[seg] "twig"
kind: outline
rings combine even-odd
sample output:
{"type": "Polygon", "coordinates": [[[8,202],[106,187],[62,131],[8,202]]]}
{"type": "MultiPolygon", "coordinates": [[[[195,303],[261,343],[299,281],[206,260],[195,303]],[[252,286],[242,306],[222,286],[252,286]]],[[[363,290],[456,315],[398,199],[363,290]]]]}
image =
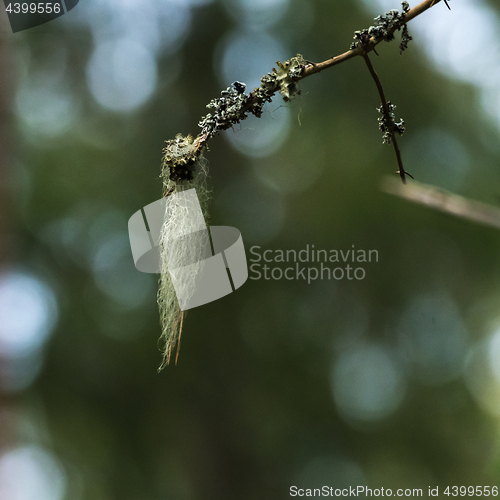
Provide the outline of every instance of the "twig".
{"type": "MultiPolygon", "coordinates": [[[[384,40],[371,37],[364,45],[330,58],[322,62],[314,63],[307,61],[305,66],[300,76],[296,78],[297,82],[303,79],[344,62],[358,56],[363,56],[374,50],[376,46],[384,40]]],[[[405,13],[404,17],[404,21],[394,26],[388,33],[391,34],[405,24],[440,2],[442,0],[425,0],[405,13]]],[[[245,106],[241,109],[242,114],[253,109],[255,105],[263,104],[262,100],[255,95],[255,91],[249,94],[249,99],[245,106]]],[[[200,154],[211,136],[205,133],[200,135],[196,140],[195,155],[200,154]]],[[[279,89],[278,84],[272,90],[272,94],[276,93],[279,89]]],[[[232,124],[228,123],[226,128],[229,128],[232,124]]]]}
{"type": "Polygon", "coordinates": [[[177,350],[176,354],[175,365],[177,365],[177,361],[180,349],[180,344],[182,331],[183,321],[183,312],[181,312],[180,328],[179,333],[179,337],[177,341],[177,350]]]}
{"type": "MultiPolygon", "coordinates": [[[[448,9],[451,10],[451,8],[448,3],[447,0],[444,0],[444,2],[448,9]]],[[[434,5],[438,1],[440,0],[437,0],[437,1],[432,4],[434,5]]]]}
{"type": "MultiPolygon", "coordinates": [[[[301,79],[305,78],[313,74],[318,73],[323,70],[329,68],[353,58],[357,56],[362,56],[373,50],[383,39],[376,40],[372,36],[365,46],[350,50],[344,53],[331,58],[325,61],[306,67],[300,78],[301,79]]],[[[403,24],[405,24],[440,2],[442,0],[425,0],[413,8],[408,11],[405,15],[403,24]]],[[[394,32],[400,26],[397,26],[391,31],[394,32]]]]}
{"type": "Polygon", "coordinates": [[[408,172],[406,172],[403,166],[402,160],[399,148],[397,141],[396,134],[394,130],[394,123],[392,118],[390,118],[390,111],[388,106],[388,102],[385,96],[383,88],[379,78],[372,65],[369,56],[366,54],[363,55],[366,64],[376,84],[380,97],[382,100],[382,104],[385,116],[389,118],[392,123],[389,124],[389,131],[391,135],[392,143],[394,147],[396,155],[399,168],[397,172],[400,176],[404,185],[406,182],[405,174],[413,178],[408,172]]]}
{"type": "Polygon", "coordinates": [[[496,207],[473,200],[464,197],[443,189],[433,186],[415,182],[405,188],[393,178],[386,177],[381,184],[381,190],[385,192],[422,205],[480,224],[500,229],[500,209],[496,207]]]}

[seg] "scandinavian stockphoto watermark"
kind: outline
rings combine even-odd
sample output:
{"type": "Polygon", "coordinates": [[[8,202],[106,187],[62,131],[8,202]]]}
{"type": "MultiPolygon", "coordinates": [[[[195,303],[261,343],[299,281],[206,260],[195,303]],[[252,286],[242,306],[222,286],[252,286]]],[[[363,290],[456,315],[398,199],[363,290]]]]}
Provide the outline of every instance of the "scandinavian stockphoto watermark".
{"type": "Polygon", "coordinates": [[[273,250],[269,249],[264,250],[259,246],[251,246],[250,251],[251,256],[250,279],[256,280],[260,279],[271,280],[305,280],[308,284],[316,280],[363,280],[366,275],[365,265],[379,261],[378,250],[372,250],[356,249],[354,244],[350,249],[316,249],[314,244],[308,245],[299,250],[290,249],[286,250],[278,249],[273,250]]]}
{"type": "Polygon", "coordinates": [[[229,294],[244,284],[248,277],[248,271],[245,252],[240,232],[235,228],[227,226],[207,226],[203,214],[195,188],[173,194],[152,203],[135,213],[129,220],[129,235],[134,264],[139,271],[147,273],[168,273],[174,289],[181,311],[193,308],[218,299],[229,294]]]}
{"type": "MultiPolygon", "coordinates": [[[[129,238],[135,266],[139,271],[147,273],[167,273],[176,296],[181,312],[218,299],[234,291],[245,283],[249,276],[245,251],[241,234],[236,228],[224,226],[207,227],[196,191],[193,187],[158,200],[137,211],[129,220],[129,238]]],[[[251,246],[250,251],[250,278],[270,280],[305,280],[308,284],[317,280],[363,280],[366,276],[365,265],[379,261],[378,250],[357,249],[354,245],[347,249],[317,249],[314,244],[307,244],[304,248],[297,250],[263,249],[259,246],[251,246]]]]}

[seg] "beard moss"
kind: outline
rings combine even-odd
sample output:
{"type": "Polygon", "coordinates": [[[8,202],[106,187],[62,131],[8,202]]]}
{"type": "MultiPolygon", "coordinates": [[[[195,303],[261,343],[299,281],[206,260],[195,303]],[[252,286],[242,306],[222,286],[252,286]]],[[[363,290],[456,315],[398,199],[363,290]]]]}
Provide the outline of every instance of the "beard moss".
{"type": "MultiPolygon", "coordinates": [[[[192,240],[186,256],[186,249],[170,244],[180,237],[195,232],[191,226],[193,222],[181,204],[171,204],[168,214],[163,223],[160,239],[161,251],[161,272],[157,300],[160,314],[161,332],[159,344],[163,357],[159,372],[170,362],[173,351],[177,344],[177,356],[180,345],[180,339],[185,312],[181,310],[168,268],[175,269],[183,266],[186,259],[195,262],[201,261],[203,252],[206,245],[202,235],[196,239],[192,240]]],[[[208,163],[203,154],[203,148],[199,148],[197,141],[190,136],[184,137],[179,133],[174,140],[166,141],[163,159],[162,178],[164,189],[163,195],[168,196],[190,189],[195,189],[205,221],[209,220],[207,210],[210,194],[207,187],[208,163]]],[[[193,283],[198,270],[195,265],[183,278],[182,296],[188,296],[194,292],[193,283]]]]}

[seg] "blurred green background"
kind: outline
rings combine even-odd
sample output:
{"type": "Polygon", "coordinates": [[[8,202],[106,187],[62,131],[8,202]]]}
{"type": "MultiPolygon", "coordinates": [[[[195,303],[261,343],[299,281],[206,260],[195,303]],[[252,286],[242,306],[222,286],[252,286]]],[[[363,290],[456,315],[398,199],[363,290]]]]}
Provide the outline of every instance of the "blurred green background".
{"type": "MultiPolygon", "coordinates": [[[[252,88],[279,61],[300,53],[308,60],[319,61],[348,50],[354,30],[368,27],[374,15],[400,6],[397,1],[254,0],[149,0],[144,2],[83,0],[71,12],[45,25],[12,35],[4,11],[0,16],[0,500],[145,500],[288,499],[292,484],[300,488],[367,486],[374,488],[423,488],[425,497],[429,487],[498,485],[500,474],[500,236],[498,231],[385,194],[380,189],[381,180],[398,169],[392,147],[383,144],[377,126],[378,93],[362,60],[352,60],[301,82],[302,95],[288,105],[277,96],[260,120],[250,118],[210,142],[211,225],[237,226],[248,249],[352,249],[378,250],[379,262],[366,263],[364,280],[252,280],[227,297],[190,311],[185,319],[178,365],[157,373],[161,358],[157,345],[160,330],[156,299],[157,276],[142,274],[134,268],[126,225],[130,215],[161,196],[160,164],[163,141],[179,133],[196,135],[206,104],[236,79],[252,88]]],[[[451,2],[451,13],[442,2],[409,24],[414,41],[402,57],[397,42],[380,45],[372,61],[408,132],[399,140],[405,167],[416,179],[495,206],[500,203],[500,7],[495,1],[451,2]]]]}

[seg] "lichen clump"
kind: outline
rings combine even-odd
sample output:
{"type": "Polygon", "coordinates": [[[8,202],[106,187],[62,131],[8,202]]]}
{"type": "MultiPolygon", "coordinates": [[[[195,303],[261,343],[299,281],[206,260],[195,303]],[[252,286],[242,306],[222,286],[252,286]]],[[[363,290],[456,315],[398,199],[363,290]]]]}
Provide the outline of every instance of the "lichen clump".
{"type": "Polygon", "coordinates": [[[273,68],[272,72],[262,78],[262,83],[261,87],[278,89],[284,100],[286,102],[290,101],[292,97],[298,94],[297,80],[301,75],[305,65],[302,55],[298,54],[298,55],[283,63],[277,61],[278,69],[273,68]]]}
{"type": "Polygon", "coordinates": [[[283,63],[277,60],[278,70],[274,67],[271,72],[261,78],[261,86],[257,88],[252,92],[255,101],[251,111],[256,117],[261,117],[263,111],[263,107],[266,102],[271,102],[273,96],[278,90],[282,96],[285,102],[289,101],[296,95],[300,94],[297,81],[301,76],[305,66],[305,62],[301,54],[296,54],[298,55],[283,63]]]}
{"type": "Polygon", "coordinates": [[[393,134],[397,133],[401,136],[405,132],[404,121],[402,118],[399,122],[395,122],[395,116],[394,111],[396,106],[389,101],[387,103],[388,114],[384,109],[384,106],[381,106],[376,110],[383,115],[378,118],[379,125],[379,129],[383,132],[383,143],[390,144],[392,140],[393,134]]]}
{"type": "Polygon", "coordinates": [[[247,117],[248,107],[250,96],[245,94],[246,84],[236,81],[229,87],[221,92],[221,98],[211,100],[207,107],[213,111],[202,118],[198,125],[202,128],[202,135],[208,137],[212,137],[221,131],[226,129],[237,123],[247,117]]]}
{"type": "Polygon", "coordinates": [[[195,167],[198,156],[195,139],[190,135],[185,137],[181,134],[177,134],[174,140],[165,141],[166,145],[163,149],[163,169],[162,176],[168,180],[175,182],[184,181],[189,181],[193,179],[195,167]]]}
{"type": "Polygon", "coordinates": [[[381,40],[390,41],[395,40],[394,32],[402,29],[402,39],[400,45],[400,51],[403,52],[407,47],[409,42],[412,38],[409,34],[405,19],[406,13],[410,10],[408,2],[406,0],[402,2],[403,12],[400,13],[397,9],[393,9],[383,15],[377,16],[374,20],[374,24],[367,29],[359,31],[355,31],[350,49],[354,49],[367,44],[372,37],[377,42],[381,40]]]}
{"type": "Polygon", "coordinates": [[[302,55],[298,55],[283,63],[277,62],[278,69],[275,68],[261,79],[261,86],[256,88],[249,94],[245,94],[246,84],[236,81],[229,87],[221,92],[221,97],[212,100],[206,107],[213,111],[204,116],[198,124],[202,130],[201,135],[207,139],[216,135],[221,131],[227,129],[245,119],[251,113],[258,117],[262,116],[263,107],[266,102],[270,102],[274,94],[279,91],[286,103],[299,93],[297,81],[302,74],[305,65],[302,55]]]}

